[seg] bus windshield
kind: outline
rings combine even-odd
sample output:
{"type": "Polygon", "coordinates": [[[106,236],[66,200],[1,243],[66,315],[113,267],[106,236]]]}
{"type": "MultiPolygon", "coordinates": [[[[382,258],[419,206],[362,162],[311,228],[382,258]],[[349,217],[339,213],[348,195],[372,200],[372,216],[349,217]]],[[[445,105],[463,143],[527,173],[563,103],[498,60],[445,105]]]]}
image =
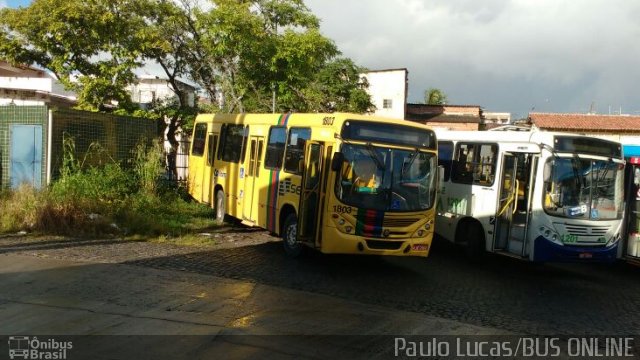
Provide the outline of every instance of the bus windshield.
{"type": "Polygon", "coordinates": [[[598,160],[581,158],[577,156],[569,158],[554,157],[547,161],[547,166],[550,170],[550,176],[545,182],[544,207],[546,212],[552,215],[579,219],[604,220],[621,219],[623,210],[622,198],[623,186],[623,164],[616,163],[610,160],[598,160]]]}
{"type": "Polygon", "coordinates": [[[394,212],[419,211],[431,208],[435,200],[436,158],[435,154],[421,151],[417,149],[393,149],[377,147],[370,145],[344,144],[341,150],[344,156],[344,161],[336,183],[336,194],[339,200],[354,207],[394,212]]]}

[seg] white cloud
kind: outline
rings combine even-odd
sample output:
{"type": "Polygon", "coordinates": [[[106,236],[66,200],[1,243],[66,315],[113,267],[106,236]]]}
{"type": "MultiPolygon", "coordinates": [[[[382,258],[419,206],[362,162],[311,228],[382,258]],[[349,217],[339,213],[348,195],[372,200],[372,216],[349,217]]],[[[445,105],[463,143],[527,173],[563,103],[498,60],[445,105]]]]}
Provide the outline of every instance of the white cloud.
{"type": "Polygon", "coordinates": [[[517,112],[524,116],[534,105],[539,111],[586,111],[593,100],[604,113],[610,104],[617,108],[621,105],[630,112],[640,110],[640,104],[635,85],[640,74],[635,63],[640,56],[640,21],[640,3],[624,0],[383,0],[306,0],[307,5],[321,18],[323,33],[336,41],[343,53],[361,65],[374,69],[405,67],[409,69],[410,101],[421,100],[424,88],[441,87],[453,102],[475,104],[491,109],[517,112]]]}

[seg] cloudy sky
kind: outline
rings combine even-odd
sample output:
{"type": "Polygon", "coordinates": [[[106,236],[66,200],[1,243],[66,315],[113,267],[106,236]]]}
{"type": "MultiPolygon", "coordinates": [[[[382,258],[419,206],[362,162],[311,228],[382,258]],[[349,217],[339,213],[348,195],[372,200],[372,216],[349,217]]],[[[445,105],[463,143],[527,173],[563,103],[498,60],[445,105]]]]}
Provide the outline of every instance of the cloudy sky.
{"type": "Polygon", "coordinates": [[[587,112],[592,105],[600,113],[618,112],[640,114],[638,83],[640,78],[640,2],[624,0],[355,0],[306,0],[306,4],[322,19],[322,32],[335,41],[345,56],[370,69],[408,68],[409,74],[409,102],[416,102],[424,99],[424,90],[430,87],[440,88],[448,95],[450,104],[475,104],[491,111],[510,111],[516,117],[525,116],[531,110],[542,112],[587,112]]]}
{"type": "MultiPolygon", "coordinates": [[[[525,116],[532,110],[540,112],[588,112],[592,106],[599,113],[620,112],[640,115],[640,91],[636,90],[640,79],[640,1],[621,0],[308,0],[304,1],[322,21],[321,28],[326,36],[333,39],[345,56],[372,70],[407,68],[409,72],[409,102],[422,102],[425,89],[432,87],[441,88],[447,95],[451,104],[478,104],[489,111],[509,111],[516,118],[525,116]]],[[[30,0],[0,0],[0,5],[16,6],[29,4],[30,0]]]]}

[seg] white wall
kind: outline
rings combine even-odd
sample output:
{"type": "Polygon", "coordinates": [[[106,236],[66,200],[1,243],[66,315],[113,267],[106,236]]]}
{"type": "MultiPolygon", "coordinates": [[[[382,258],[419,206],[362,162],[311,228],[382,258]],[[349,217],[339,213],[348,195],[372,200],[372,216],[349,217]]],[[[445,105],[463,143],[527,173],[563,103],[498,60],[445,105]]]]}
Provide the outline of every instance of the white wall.
{"type": "Polygon", "coordinates": [[[400,69],[396,70],[385,70],[368,72],[362,75],[367,78],[369,85],[368,92],[371,96],[372,101],[376,108],[374,115],[400,119],[404,119],[405,115],[405,108],[407,95],[406,91],[407,69],[400,69]],[[391,108],[384,108],[385,99],[390,100],[391,104],[391,108]]]}
{"type": "Polygon", "coordinates": [[[32,100],[24,100],[1,97],[0,98],[0,106],[10,105],[25,106],[41,106],[46,104],[46,102],[44,101],[32,100]]]}
{"type": "Polygon", "coordinates": [[[53,86],[53,79],[49,78],[18,77],[0,77],[0,88],[15,89],[35,90],[47,92],[52,92],[53,86]]]}
{"type": "MultiPolygon", "coordinates": [[[[130,90],[133,101],[138,103],[145,104],[151,103],[155,100],[164,100],[176,98],[176,94],[174,93],[165,79],[155,79],[141,78],[137,84],[130,86],[130,90]]],[[[195,106],[195,95],[193,91],[187,92],[187,101],[191,106],[195,106]]]]}

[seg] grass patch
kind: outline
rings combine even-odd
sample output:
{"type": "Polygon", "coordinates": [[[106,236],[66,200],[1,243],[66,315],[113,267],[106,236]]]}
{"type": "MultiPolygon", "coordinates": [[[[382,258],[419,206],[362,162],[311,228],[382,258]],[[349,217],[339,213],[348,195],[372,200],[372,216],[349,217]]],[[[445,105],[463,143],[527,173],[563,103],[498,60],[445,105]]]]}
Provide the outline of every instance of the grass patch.
{"type": "Polygon", "coordinates": [[[212,210],[208,206],[191,201],[184,188],[164,183],[162,179],[162,150],[159,144],[140,144],[132,154],[131,163],[124,166],[108,158],[99,146],[95,146],[81,159],[75,158],[75,148],[71,139],[65,139],[64,146],[65,150],[64,159],[59,178],[44,190],[38,191],[28,186],[22,186],[16,190],[0,192],[0,234],[25,230],[48,234],[79,236],[97,236],[108,235],[153,237],[162,235],[169,238],[198,233],[214,228],[212,210]],[[88,159],[97,165],[86,165],[88,159]]]}

